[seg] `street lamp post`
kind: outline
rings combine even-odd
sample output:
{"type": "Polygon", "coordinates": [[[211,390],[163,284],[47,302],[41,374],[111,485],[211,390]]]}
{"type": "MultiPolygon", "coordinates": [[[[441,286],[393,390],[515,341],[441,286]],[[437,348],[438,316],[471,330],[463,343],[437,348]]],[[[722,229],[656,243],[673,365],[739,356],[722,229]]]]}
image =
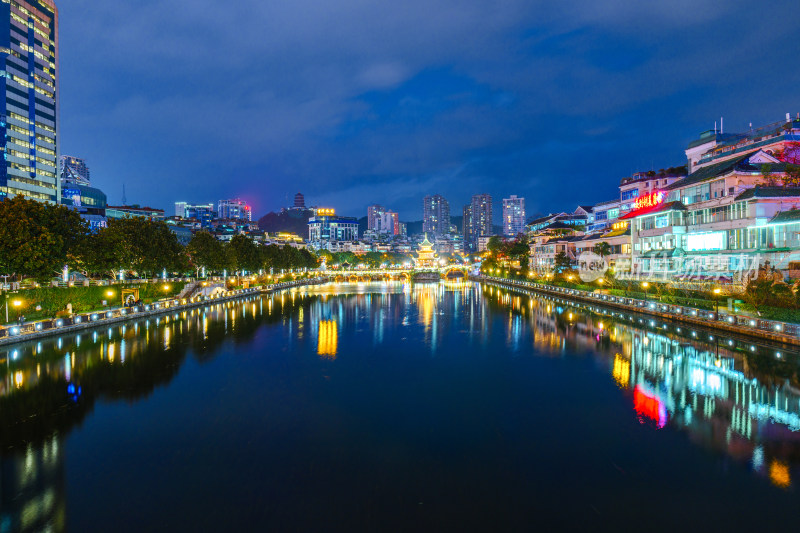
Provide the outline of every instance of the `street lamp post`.
{"type": "Polygon", "coordinates": [[[642,286],[645,290],[645,301],[648,301],[648,290],[649,284],[648,282],[644,282],[643,281],[642,286]]]}
{"type": "Polygon", "coordinates": [[[712,292],[713,292],[714,297],[713,297],[715,305],[715,315],[718,315],[718,308],[719,296],[721,293],[721,289],[717,287],[718,288],[714,288],[712,292]]]}

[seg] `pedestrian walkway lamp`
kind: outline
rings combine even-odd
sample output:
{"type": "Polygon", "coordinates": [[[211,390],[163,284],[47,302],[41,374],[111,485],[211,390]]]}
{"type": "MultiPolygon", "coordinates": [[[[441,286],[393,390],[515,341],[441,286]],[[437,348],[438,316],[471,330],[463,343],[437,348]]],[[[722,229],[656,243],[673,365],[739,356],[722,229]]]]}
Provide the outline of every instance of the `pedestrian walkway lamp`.
{"type": "Polygon", "coordinates": [[[648,299],[648,292],[649,284],[648,282],[644,282],[643,281],[642,286],[645,290],[645,301],[649,300],[648,299]]]}
{"type": "Polygon", "coordinates": [[[718,314],[718,310],[719,296],[721,293],[721,289],[717,287],[713,289],[714,300],[715,306],[715,314],[718,314]]]}

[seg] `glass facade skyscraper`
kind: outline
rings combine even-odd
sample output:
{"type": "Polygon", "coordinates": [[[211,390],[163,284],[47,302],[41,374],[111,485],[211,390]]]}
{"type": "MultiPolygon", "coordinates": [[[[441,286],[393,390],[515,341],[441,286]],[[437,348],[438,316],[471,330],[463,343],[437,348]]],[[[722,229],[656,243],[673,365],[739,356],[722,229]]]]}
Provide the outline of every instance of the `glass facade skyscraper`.
{"type": "Polygon", "coordinates": [[[61,188],[57,174],[58,104],[58,13],[53,0],[0,0],[0,56],[4,59],[0,79],[0,95],[4,96],[0,104],[0,146],[4,154],[4,164],[0,166],[0,197],[22,195],[36,200],[58,203],[61,197],[61,188]]]}

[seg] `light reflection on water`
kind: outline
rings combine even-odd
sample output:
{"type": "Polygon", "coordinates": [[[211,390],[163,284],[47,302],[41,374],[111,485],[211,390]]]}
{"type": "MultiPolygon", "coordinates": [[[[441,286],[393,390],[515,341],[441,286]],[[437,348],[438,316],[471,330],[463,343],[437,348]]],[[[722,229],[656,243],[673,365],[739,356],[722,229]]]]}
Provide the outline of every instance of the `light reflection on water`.
{"type": "Polygon", "coordinates": [[[100,330],[0,349],[0,409],[3,415],[0,442],[7,451],[1,458],[4,473],[0,531],[22,529],[25,524],[47,525],[56,532],[64,529],[63,455],[60,445],[65,435],[91,413],[93,403],[100,398],[136,399],[148,396],[156,386],[169,384],[187,355],[208,360],[227,339],[246,342],[265,326],[285,328],[290,351],[311,354],[331,366],[355,355],[354,346],[342,340],[355,334],[359,344],[380,348],[386,342],[420,342],[430,358],[459,358],[450,348],[454,334],[465,338],[469,345],[484,347],[491,356],[560,358],[590,354],[627,398],[631,415],[655,431],[668,427],[688,434],[692,441],[733,458],[783,489],[792,489],[800,468],[800,384],[796,353],[674,325],[657,323],[643,317],[591,312],[565,301],[532,297],[498,287],[461,282],[414,284],[394,282],[327,285],[214,305],[100,330]],[[48,419],[50,424],[31,423],[36,417],[48,419]]]}

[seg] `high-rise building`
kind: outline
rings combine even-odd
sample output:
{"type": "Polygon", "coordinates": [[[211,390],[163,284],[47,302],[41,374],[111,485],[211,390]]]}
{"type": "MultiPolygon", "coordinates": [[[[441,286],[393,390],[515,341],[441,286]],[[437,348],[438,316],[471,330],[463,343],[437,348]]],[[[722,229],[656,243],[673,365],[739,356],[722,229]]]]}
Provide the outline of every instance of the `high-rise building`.
{"type": "Polygon", "coordinates": [[[186,216],[186,212],[188,204],[185,202],[175,202],[175,214],[174,216],[181,218],[185,218],[186,216]]]}
{"type": "Polygon", "coordinates": [[[295,195],[294,200],[294,209],[305,209],[305,204],[304,195],[299,192],[295,195]]]}
{"type": "Polygon", "coordinates": [[[59,174],[62,184],[67,184],[90,185],[90,172],[85,160],[71,156],[64,155],[59,157],[59,174]]]}
{"type": "Polygon", "coordinates": [[[380,233],[382,233],[394,236],[400,234],[399,216],[397,212],[387,211],[379,218],[375,229],[380,233]]]}
{"type": "Polygon", "coordinates": [[[516,237],[516,235],[525,231],[525,223],[526,219],[525,206],[525,198],[519,198],[514,194],[509,198],[503,199],[503,227],[504,235],[512,237],[516,237]]]}
{"type": "Polygon", "coordinates": [[[220,200],[218,204],[218,216],[220,219],[233,220],[252,220],[251,208],[242,199],[232,199],[230,200],[220,200]]]}
{"type": "Polygon", "coordinates": [[[0,90],[4,97],[0,106],[0,144],[4,151],[4,160],[0,165],[0,197],[21,195],[41,201],[60,203],[61,187],[57,172],[58,149],[57,144],[58,118],[58,13],[53,0],[12,0],[0,2],[0,56],[4,59],[0,81],[0,90]]]}
{"type": "Polygon", "coordinates": [[[471,204],[468,204],[463,207],[462,214],[462,234],[464,246],[469,250],[472,250],[472,208],[471,204]]]}
{"type": "Polygon", "coordinates": [[[443,196],[437,194],[432,196],[426,196],[423,200],[423,232],[435,235],[443,235],[448,233],[450,228],[450,213],[449,204],[443,196]]]}
{"type": "Polygon", "coordinates": [[[367,230],[378,230],[377,226],[380,222],[380,219],[386,211],[385,207],[377,204],[368,206],[367,211],[367,230]]]}
{"type": "Polygon", "coordinates": [[[493,223],[492,200],[490,194],[480,194],[472,196],[471,207],[471,242],[474,250],[477,250],[477,245],[480,237],[489,236],[493,235],[493,223]]]}

